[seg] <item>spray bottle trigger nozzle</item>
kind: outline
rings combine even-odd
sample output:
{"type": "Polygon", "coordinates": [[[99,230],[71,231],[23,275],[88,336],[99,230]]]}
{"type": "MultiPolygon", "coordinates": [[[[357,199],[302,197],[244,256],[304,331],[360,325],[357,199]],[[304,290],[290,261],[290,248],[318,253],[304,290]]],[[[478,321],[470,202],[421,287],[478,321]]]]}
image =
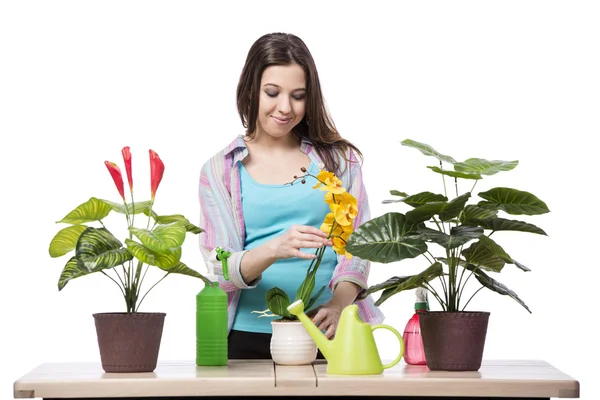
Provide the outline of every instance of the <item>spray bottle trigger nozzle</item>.
{"type": "Polygon", "coordinates": [[[224,250],[220,247],[216,247],[217,259],[221,261],[222,265],[222,269],[224,278],[229,281],[229,278],[227,260],[231,255],[231,253],[224,250]]]}

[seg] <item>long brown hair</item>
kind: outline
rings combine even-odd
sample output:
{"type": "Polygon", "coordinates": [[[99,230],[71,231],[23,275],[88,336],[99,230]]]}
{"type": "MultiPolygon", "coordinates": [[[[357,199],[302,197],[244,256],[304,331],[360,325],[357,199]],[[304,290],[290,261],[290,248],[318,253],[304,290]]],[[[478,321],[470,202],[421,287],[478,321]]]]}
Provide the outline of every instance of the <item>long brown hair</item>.
{"type": "Polygon", "coordinates": [[[252,138],[256,131],[261,77],[266,68],[273,65],[284,65],[297,64],[303,69],[306,81],[307,97],[305,116],[293,129],[293,134],[299,139],[304,137],[309,139],[323,161],[327,170],[331,172],[341,173],[340,166],[336,153],[347,161],[346,153],[349,148],[354,151],[362,160],[362,154],[357,147],[342,137],[337,130],[331,117],[326,109],[315,62],[309,50],[303,41],[293,34],[279,33],[271,33],[262,36],[251,46],[237,86],[237,107],[243,125],[246,129],[246,136],[252,138]]]}

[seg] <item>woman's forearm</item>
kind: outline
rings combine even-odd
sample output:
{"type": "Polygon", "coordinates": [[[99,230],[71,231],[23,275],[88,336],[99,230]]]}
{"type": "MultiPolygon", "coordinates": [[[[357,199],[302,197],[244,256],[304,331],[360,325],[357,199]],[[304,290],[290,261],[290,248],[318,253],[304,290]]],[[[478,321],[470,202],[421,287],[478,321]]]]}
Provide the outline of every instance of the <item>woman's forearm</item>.
{"type": "Polygon", "coordinates": [[[258,277],[270,266],[274,263],[277,259],[272,241],[270,241],[246,252],[241,261],[240,270],[244,281],[248,284],[258,277]]]}
{"type": "Polygon", "coordinates": [[[342,309],[353,303],[360,292],[361,288],[357,285],[351,282],[343,281],[337,284],[331,299],[329,303],[337,305],[342,309]]]}

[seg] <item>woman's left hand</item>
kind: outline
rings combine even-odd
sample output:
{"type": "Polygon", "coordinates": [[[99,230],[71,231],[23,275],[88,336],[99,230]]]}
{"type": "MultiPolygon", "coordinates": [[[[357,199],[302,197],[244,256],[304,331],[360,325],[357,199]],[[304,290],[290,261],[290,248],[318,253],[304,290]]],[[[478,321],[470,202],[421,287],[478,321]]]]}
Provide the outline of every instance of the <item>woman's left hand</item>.
{"type": "Polygon", "coordinates": [[[331,302],[328,302],[311,311],[308,316],[312,318],[313,323],[315,323],[321,331],[325,331],[325,336],[329,339],[334,338],[342,311],[342,307],[331,302]]]}

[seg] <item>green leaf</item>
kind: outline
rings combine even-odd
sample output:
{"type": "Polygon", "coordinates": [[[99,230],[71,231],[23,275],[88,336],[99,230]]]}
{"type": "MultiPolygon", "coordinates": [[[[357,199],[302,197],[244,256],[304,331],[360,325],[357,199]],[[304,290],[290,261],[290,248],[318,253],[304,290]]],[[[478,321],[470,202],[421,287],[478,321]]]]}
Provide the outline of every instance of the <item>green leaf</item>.
{"type": "Polygon", "coordinates": [[[315,285],[315,281],[316,269],[315,267],[312,271],[308,271],[305,278],[297,290],[296,295],[296,300],[301,299],[305,305],[308,303],[313,292],[315,285]]]}
{"type": "Polygon", "coordinates": [[[156,253],[165,254],[170,253],[181,246],[185,240],[186,230],[183,224],[179,222],[174,222],[168,225],[160,225],[156,227],[151,231],[149,230],[131,227],[129,231],[135,235],[142,243],[147,248],[156,253]]]}
{"type": "Polygon", "coordinates": [[[456,178],[470,179],[477,180],[481,179],[481,175],[476,173],[472,173],[460,172],[448,170],[444,170],[436,166],[427,166],[427,169],[428,168],[435,172],[443,175],[450,176],[456,178]]]}
{"type": "Polygon", "coordinates": [[[112,209],[112,207],[103,201],[92,196],[87,202],[81,204],[68,214],[61,220],[57,223],[69,223],[75,225],[83,224],[88,222],[99,221],[106,217],[112,209]]]}
{"type": "Polygon", "coordinates": [[[326,285],[323,285],[317,293],[311,297],[309,301],[306,305],[305,307],[305,311],[307,311],[311,309],[318,300],[318,299],[326,288],[326,285]]]}
{"type": "Polygon", "coordinates": [[[445,233],[432,229],[424,227],[420,228],[419,231],[428,240],[436,243],[449,250],[460,246],[468,242],[481,236],[484,232],[483,228],[471,226],[460,226],[451,228],[449,235],[445,233]]]}
{"type": "Polygon", "coordinates": [[[126,238],[125,242],[129,251],[139,260],[146,264],[156,266],[163,269],[174,267],[180,260],[182,252],[181,246],[173,251],[162,254],[163,253],[157,253],[139,243],[126,238]]]}
{"type": "Polygon", "coordinates": [[[486,192],[481,192],[477,194],[486,201],[482,201],[477,204],[481,207],[502,210],[509,214],[516,215],[537,215],[547,213],[550,211],[545,203],[534,195],[528,192],[510,188],[501,187],[494,188],[486,192]]]}
{"type": "Polygon", "coordinates": [[[266,296],[266,301],[268,308],[272,313],[283,317],[292,318],[292,316],[286,308],[291,304],[290,300],[288,296],[284,291],[277,287],[273,287],[267,291],[266,296]]]}
{"type": "Polygon", "coordinates": [[[95,272],[121,265],[133,258],[132,254],[125,249],[120,241],[113,236],[106,228],[100,228],[88,227],[80,236],[76,248],[76,257],[80,266],[85,267],[88,271],[95,272]]]}
{"type": "Polygon", "coordinates": [[[454,169],[458,172],[463,172],[471,174],[493,175],[502,171],[509,171],[513,169],[518,165],[518,161],[487,160],[479,158],[470,158],[463,162],[458,162],[454,164],[454,169]]]}
{"type": "Polygon", "coordinates": [[[201,279],[208,285],[213,285],[213,283],[207,278],[195,270],[190,268],[182,262],[179,262],[174,265],[170,267],[159,267],[160,269],[170,273],[173,273],[185,275],[201,279]]]}
{"type": "Polygon", "coordinates": [[[417,226],[406,221],[406,217],[400,213],[393,212],[385,214],[366,222],[361,225],[351,234],[346,247],[346,250],[353,255],[362,259],[383,263],[387,263],[408,258],[413,258],[423,253],[428,249],[425,241],[418,238],[417,226]]]}
{"type": "Polygon", "coordinates": [[[183,215],[175,214],[173,215],[159,216],[155,216],[155,219],[158,224],[166,225],[175,222],[179,222],[183,224],[187,232],[192,232],[190,233],[198,234],[204,232],[204,230],[197,226],[193,224],[186,218],[183,215]]]}
{"type": "Polygon", "coordinates": [[[76,258],[72,257],[66,264],[63,269],[59,278],[58,285],[58,290],[61,291],[66,285],[69,281],[78,277],[93,273],[86,268],[78,263],[76,258]]]}
{"type": "Polygon", "coordinates": [[[455,198],[451,201],[447,203],[443,202],[428,203],[417,207],[406,213],[406,219],[412,223],[417,223],[429,220],[435,215],[439,215],[441,221],[447,221],[458,216],[463,209],[470,196],[470,191],[464,194],[455,198]]]}
{"type": "Polygon", "coordinates": [[[87,229],[87,225],[74,225],[62,229],[57,233],[51,241],[49,248],[50,256],[54,258],[59,257],[75,249],[78,240],[81,233],[87,229]]]}
{"type": "Polygon", "coordinates": [[[426,191],[417,194],[406,197],[403,201],[407,204],[413,207],[417,207],[428,203],[437,202],[445,202],[448,200],[447,197],[440,194],[435,194],[431,192],[426,191]]]}
{"type": "MultiPolygon", "coordinates": [[[[151,206],[151,201],[141,201],[143,202],[127,203],[127,214],[136,214],[147,213],[151,206]]],[[[111,201],[105,200],[101,200],[108,205],[115,211],[122,214],[126,214],[125,205],[121,203],[116,203],[111,201]]]]}
{"type": "Polygon", "coordinates": [[[409,195],[406,193],[395,190],[390,190],[390,194],[396,196],[406,197],[409,195]]]}
{"type": "Polygon", "coordinates": [[[434,157],[439,160],[447,163],[452,164],[456,163],[455,159],[450,156],[444,155],[440,153],[434,149],[430,146],[426,144],[409,139],[407,139],[401,142],[402,145],[415,148],[425,155],[434,157]]]}
{"type": "Polygon", "coordinates": [[[500,272],[505,263],[513,264],[520,269],[524,271],[530,271],[530,269],[516,261],[509,255],[505,252],[503,248],[490,238],[484,235],[478,239],[480,240],[461,252],[468,262],[468,263],[477,265],[486,270],[490,270],[496,272],[500,272]]]}
{"type": "MultiPolygon", "coordinates": [[[[495,280],[477,268],[474,273],[477,280],[485,287],[491,290],[500,294],[509,296],[516,301],[522,306],[530,313],[532,312],[527,305],[520,299],[516,293],[508,288],[503,284],[495,280]]],[[[468,269],[473,270],[475,266],[469,266],[468,269]]]]}
{"type": "Polygon", "coordinates": [[[471,220],[476,223],[481,227],[487,229],[495,231],[517,231],[533,233],[544,235],[548,235],[542,229],[532,224],[521,221],[504,219],[505,218],[488,218],[490,219],[478,220],[471,220]]]}
{"type": "Polygon", "coordinates": [[[375,303],[376,306],[379,306],[393,295],[405,290],[410,290],[419,287],[425,287],[425,283],[443,275],[442,263],[436,262],[429,267],[427,269],[416,275],[411,276],[393,277],[380,284],[369,287],[366,292],[367,295],[381,290],[385,290],[380,297],[375,303]]]}
{"type": "Polygon", "coordinates": [[[480,220],[484,220],[490,218],[497,217],[497,210],[482,208],[475,205],[467,205],[464,209],[460,217],[460,222],[464,224],[469,224],[472,220],[475,223],[480,220]]]}

